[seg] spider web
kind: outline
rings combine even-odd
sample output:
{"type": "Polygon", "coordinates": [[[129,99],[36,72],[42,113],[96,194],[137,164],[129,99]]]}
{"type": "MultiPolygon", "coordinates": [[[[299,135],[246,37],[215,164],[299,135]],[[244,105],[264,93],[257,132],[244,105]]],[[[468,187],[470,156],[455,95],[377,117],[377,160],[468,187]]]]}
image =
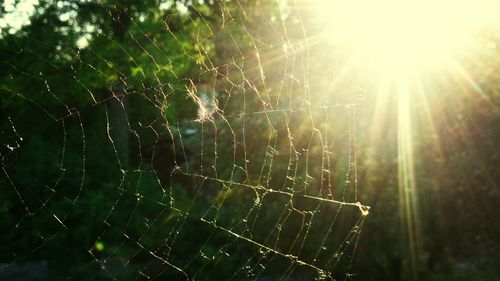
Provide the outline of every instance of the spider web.
{"type": "MultiPolygon", "coordinates": [[[[13,219],[3,223],[4,238],[11,242],[6,248],[4,271],[33,260],[49,260],[50,275],[57,279],[250,280],[350,279],[356,275],[352,263],[363,221],[370,209],[358,201],[358,187],[356,159],[356,116],[359,91],[342,84],[341,74],[311,29],[311,19],[303,5],[284,1],[264,3],[236,2],[143,3],[143,14],[115,5],[98,3],[99,10],[119,27],[128,24],[122,39],[112,36],[93,25],[77,25],[77,6],[63,1],[40,3],[40,10],[58,7],[57,14],[66,26],[77,26],[77,46],[55,45],[30,35],[23,46],[9,46],[14,55],[3,61],[2,93],[6,96],[2,118],[1,183],[11,206],[6,206],[13,219]],[[18,63],[24,57],[48,68],[47,72],[19,68],[18,63]],[[44,56],[34,45],[57,49],[56,57],[44,56]],[[20,86],[9,80],[23,79],[33,84],[20,86]],[[72,259],[70,267],[61,266],[65,259],[72,259]],[[161,15],[153,21],[152,14],[161,15]]],[[[63,38],[72,32],[62,30],[63,38]]]]}

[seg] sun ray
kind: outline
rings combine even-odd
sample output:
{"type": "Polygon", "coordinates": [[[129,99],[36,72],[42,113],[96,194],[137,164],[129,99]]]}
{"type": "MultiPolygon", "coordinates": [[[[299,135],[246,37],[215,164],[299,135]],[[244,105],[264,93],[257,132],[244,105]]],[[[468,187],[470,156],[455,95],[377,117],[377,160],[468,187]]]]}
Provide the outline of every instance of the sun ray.
{"type": "MultiPolygon", "coordinates": [[[[475,96],[475,100],[481,100],[492,103],[480,83],[468,69],[465,64],[479,64],[483,62],[478,57],[487,55],[483,46],[477,39],[484,26],[498,21],[497,16],[500,11],[500,2],[491,0],[463,1],[439,0],[404,1],[390,0],[309,0],[315,12],[323,43],[343,55],[349,63],[349,71],[367,75],[376,85],[371,123],[370,141],[373,148],[383,143],[380,130],[387,123],[391,110],[391,100],[397,100],[395,105],[397,120],[397,151],[399,203],[405,246],[410,255],[412,280],[419,280],[419,272],[426,266],[421,262],[424,255],[420,226],[417,176],[418,146],[421,139],[417,139],[420,133],[429,132],[433,138],[431,146],[442,160],[442,140],[438,138],[437,127],[454,121],[456,108],[447,108],[447,99],[451,105],[462,98],[450,89],[440,88],[452,81],[462,91],[475,96]]],[[[469,127],[465,124],[452,124],[459,127],[461,138],[467,146],[471,146],[469,127]]]]}
{"type": "Polygon", "coordinates": [[[410,106],[411,102],[410,97],[410,82],[404,78],[399,81],[397,88],[398,96],[398,175],[399,181],[400,209],[406,228],[403,232],[407,235],[411,260],[413,280],[418,280],[418,262],[420,246],[419,236],[418,201],[416,189],[415,168],[413,149],[411,109],[410,106]]]}

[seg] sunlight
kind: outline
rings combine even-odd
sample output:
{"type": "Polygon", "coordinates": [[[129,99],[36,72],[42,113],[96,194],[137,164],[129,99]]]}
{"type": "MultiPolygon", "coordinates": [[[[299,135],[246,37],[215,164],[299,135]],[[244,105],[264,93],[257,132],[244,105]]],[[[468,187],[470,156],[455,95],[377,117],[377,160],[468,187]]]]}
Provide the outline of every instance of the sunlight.
{"type": "Polygon", "coordinates": [[[325,34],[332,44],[353,54],[357,61],[362,62],[365,66],[379,68],[383,66],[400,72],[406,68],[412,68],[431,65],[439,65],[446,61],[455,52],[466,52],[472,49],[473,45],[472,35],[485,23],[494,19],[498,10],[498,4],[488,0],[466,1],[453,1],[449,0],[433,1],[428,0],[410,1],[382,0],[378,1],[358,0],[312,0],[320,22],[324,25],[325,34]]]}
{"type": "Polygon", "coordinates": [[[397,139],[398,187],[400,218],[403,225],[402,232],[410,259],[412,280],[418,280],[422,254],[419,209],[416,163],[419,155],[414,152],[419,129],[416,125],[421,113],[426,114],[428,126],[434,129],[434,121],[429,117],[434,108],[427,100],[439,91],[431,88],[423,90],[424,78],[433,73],[443,77],[449,74],[467,82],[473,90],[481,94],[482,90],[461,65],[464,60],[474,61],[482,49],[476,40],[482,28],[495,22],[500,10],[499,2],[484,0],[468,1],[434,0],[378,0],[311,0],[321,28],[321,37],[349,60],[344,69],[355,69],[360,72],[367,72],[370,79],[374,78],[378,88],[373,116],[373,126],[372,139],[375,140],[379,130],[386,121],[387,114],[390,110],[388,100],[391,95],[395,95],[397,112],[397,139]],[[421,110],[417,109],[416,104],[421,104],[421,110]]]}

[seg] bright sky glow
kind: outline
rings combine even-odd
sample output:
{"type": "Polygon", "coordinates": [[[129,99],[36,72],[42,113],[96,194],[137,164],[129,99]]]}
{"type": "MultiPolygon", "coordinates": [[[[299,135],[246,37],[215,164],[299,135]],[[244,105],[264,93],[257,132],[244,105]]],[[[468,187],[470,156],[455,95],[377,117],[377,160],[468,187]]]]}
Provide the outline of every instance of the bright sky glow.
{"type": "Polygon", "coordinates": [[[3,4],[6,13],[0,16],[0,28],[10,28],[7,30],[11,33],[14,33],[21,28],[26,25],[30,24],[30,18],[35,11],[35,7],[38,5],[39,1],[37,0],[21,0],[16,4],[16,0],[6,0],[3,4]]]}
{"type": "Polygon", "coordinates": [[[331,43],[351,51],[365,63],[369,61],[377,65],[383,65],[400,68],[404,67],[438,63],[454,51],[463,51],[472,47],[471,36],[484,24],[495,19],[500,13],[499,2],[490,0],[461,1],[441,0],[421,0],[417,1],[405,0],[311,0],[320,19],[325,28],[325,32],[331,43]]]}

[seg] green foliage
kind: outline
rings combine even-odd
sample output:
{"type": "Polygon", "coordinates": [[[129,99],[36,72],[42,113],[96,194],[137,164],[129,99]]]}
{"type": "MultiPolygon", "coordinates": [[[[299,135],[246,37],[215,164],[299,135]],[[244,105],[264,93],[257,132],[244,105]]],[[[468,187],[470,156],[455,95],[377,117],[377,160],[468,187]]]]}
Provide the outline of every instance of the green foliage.
{"type": "MultiPolygon", "coordinates": [[[[304,54],[295,54],[290,62],[283,40],[272,28],[262,28],[261,23],[273,19],[275,29],[297,25],[293,14],[287,23],[278,21],[279,11],[274,1],[195,1],[184,15],[173,6],[159,11],[157,1],[128,1],[40,1],[30,24],[13,34],[2,30],[0,41],[0,187],[0,240],[0,261],[6,263],[48,259],[51,271],[48,280],[73,279],[121,280],[144,279],[141,273],[164,281],[186,278],[156,256],[170,256],[189,276],[217,280],[233,279],[244,280],[253,274],[247,265],[270,263],[263,276],[279,276],[290,269],[288,259],[255,244],[244,243],[227,230],[243,233],[278,251],[300,254],[304,259],[334,268],[340,276],[351,270],[349,253],[356,247],[355,270],[359,280],[406,280],[410,254],[404,247],[397,181],[397,145],[395,107],[387,107],[385,128],[372,128],[374,99],[358,105],[360,135],[358,145],[359,196],[352,193],[354,186],[351,158],[351,103],[359,98],[347,85],[342,93],[323,94],[331,85],[331,76],[324,73],[325,50],[310,47],[311,63],[319,66],[293,75],[312,82],[308,85],[283,84],[284,67],[305,67],[304,54]],[[312,202],[302,195],[318,194],[348,202],[367,202],[372,208],[361,229],[352,232],[362,238],[338,251],[346,256],[332,261],[330,249],[342,244],[359,218],[359,210],[331,204],[312,202]],[[291,176],[289,159],[307,159],[312,163],[323,163],[323,141],[316,136],[318,130],[331,137],[329,145],[338,149],[327,164],[335,167],[327,177],[332,189],[324,189],[322,168],[310,173],[304,160],[291,176]],[[218,118],[195,121],[200,107],[189,92],[212,92],[220,108],[213,114],[218,118]],[[307,95],[314,105],[340,106],[336,114],[327,115],[322,111],[306,113],[307,99],[290,99],[292,90],[299,96],[307,95]],[[244,114],[259,113],[280,102],[283,109],[243,119],[244,114]],[[283,192],[295,192],[292,199],[282,194],[247,186],[267,186],[283,192]],[[77,12],[75,19],[63,21],[59,15],[69,11],[77,12]],[[331,235],[330,222],[336,220],[335,233],[331,235]],[[88,46],[78,44],[88,34],[88,46]],[[325,249],[318,249],[318,241],[325,240],[325,249]],[[280,226],[281,230],[270,235],[270,229],[280,226]],[[245,143],[246,152],[235,145],[245,143]],[[290,108],[302,109],[285,115],[290,108]],[[206,178],[193,176],[199,171],[206,178]],[[217,156],[217,167],[211,166],[217,156]],[[192,175],[181,174],[187,169],[192,175]]],[[[499,271],[485,262],[466,261],[467,269],[454,266],[469,250],[474,256],[490,258],[491,254],[477,249],[479,243],[493,243],[492,249],[499,247],[494,214],[487,220],[480,213],[497,214],[490,202],[498,198],[497,146],[494,142],[498,133],[498,78],[494,71],[499,54],[488,54],[495,59],[489,68],[475,69],[474,74],[484,94],[457,87],[451,81],[443,82],[442,91],[456,92],[459,97],[451,104],[444,98],[435,98],[436,108],[456,107],[456,116],[474,130],[477,140],[464,140],[460,128],[449,127],[447,121],[432,115],[434,128],[426,128],[426,120],[415,121],[423,131],[421,141],[414,144],[422,160],[416,164],[422,204],[420,211],[424,246],[420,256],[422,276],[428,280],[493,280],[499,271]],[[439,163],[447,163],[448,171],[433,169],[439,163]],[[435,136],[441,136],[441,150],[435,147],[435,136]],[[488,98],[470,98],[469,94],[488,98]]],[[[301,44],[304,34],[297,28],[286,31],[288,43],[301,44]]],[[[313,277],[305,268],[296,270],[306,278],[313,277]]]]}

